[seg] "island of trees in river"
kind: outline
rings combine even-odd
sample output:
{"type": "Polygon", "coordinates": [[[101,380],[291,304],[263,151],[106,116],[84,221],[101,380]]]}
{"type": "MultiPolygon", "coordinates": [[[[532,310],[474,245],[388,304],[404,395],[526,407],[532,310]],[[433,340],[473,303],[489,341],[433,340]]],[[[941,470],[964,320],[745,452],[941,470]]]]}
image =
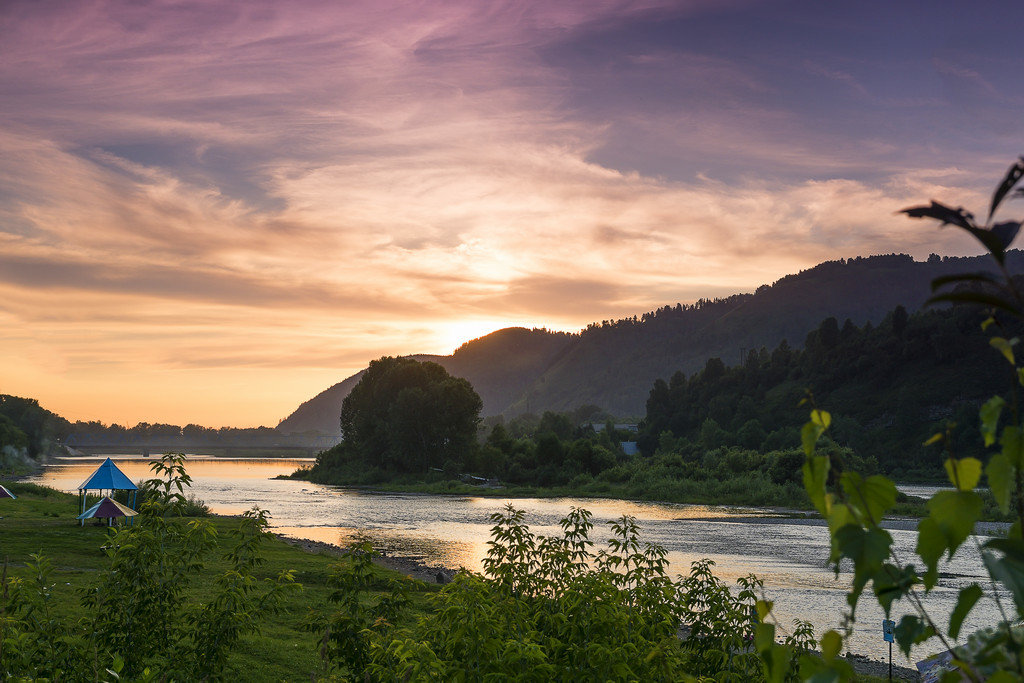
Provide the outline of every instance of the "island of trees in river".
{"type": "Polygon", "coordinates": [[[347,441],[321,454],[313,468],[295,475],[323,483],[451,490],[456,482],[498,482],[511,487],[666,501],[809,506],[799,475],[804,456],[798,447],[807,408],[799,405],[808,392],[835,415],[828,447],[836,459],[861,472],[880,472],[905,480],[933,479],[944,456],[940,448],[921,445],[933,434],[953,424],[951,445],[960,456],[979,455],[983,447],[975,415],[989,388],[1005,379],[1005,371],[994,362],[978,309],[959,306],[909,314],[900,305],[875,325],[825,318],[796,349],[785,340],[775,348],[750,350],[741,365],[727,366],[720,358],[709,359],[701,371],[657,380],[649,392],[646,414],[632,430],[595,406],[584,406],[574,411],[487,418],[475,426],[480,403],[466,380],[453,378],[436,363],[386,357],[375,362],[345,400],[341,420],[347,441]]]}

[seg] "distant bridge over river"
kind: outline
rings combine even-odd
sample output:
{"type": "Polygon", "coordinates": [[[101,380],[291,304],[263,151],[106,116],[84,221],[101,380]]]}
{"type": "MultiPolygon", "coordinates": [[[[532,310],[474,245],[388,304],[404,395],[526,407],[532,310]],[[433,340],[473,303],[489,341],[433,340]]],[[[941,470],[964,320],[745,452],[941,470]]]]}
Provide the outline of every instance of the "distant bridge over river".
{"type": "Polygon", "coordinates": [[[145,455],[169,452],[210,452],[223,455],[242,455],[256,451],[266,454],[276,452],[293,457],[301,455],[311,457],[340,443],[343,438],[339,435],[256,435],[227,439],[206,439],[177,436],[95,433],[74,433],[63,440],[61,444],[76,451],[133,453],[137,452],[145,455]]]}

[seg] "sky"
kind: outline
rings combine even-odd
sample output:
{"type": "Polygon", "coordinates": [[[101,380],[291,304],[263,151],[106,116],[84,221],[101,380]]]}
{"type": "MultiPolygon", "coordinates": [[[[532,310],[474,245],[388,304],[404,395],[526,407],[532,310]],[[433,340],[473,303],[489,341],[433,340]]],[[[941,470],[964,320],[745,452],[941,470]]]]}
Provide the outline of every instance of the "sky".
{"type": "Polygon", "coordinates": [[[275,425],[300,403],[383,355],[450,352],[464,341],[512,325],[576,331],[593,321],[637,315],[661,306],[748,291],[824,260],[882,253],[962,255],[980,251],[955,231],[896,215],[899,209],[935,198],[984,213],[991,190],[1024,147],[1024,84],[1019,37],[1024,11],[1021,3],[705,0],[224,1],[2,0],[0,9],[0,392],[31,397],[68,419],[238,426],[275,425]]]}

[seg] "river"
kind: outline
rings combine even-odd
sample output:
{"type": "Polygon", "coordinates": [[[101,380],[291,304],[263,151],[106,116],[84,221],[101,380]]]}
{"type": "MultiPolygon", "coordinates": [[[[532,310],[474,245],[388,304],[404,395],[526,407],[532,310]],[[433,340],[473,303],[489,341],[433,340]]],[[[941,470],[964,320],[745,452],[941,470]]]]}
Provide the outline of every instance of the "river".
{"type": "MultiPolygon", "coordinates": [[[[636,502],[619,500],[559,498],[551,499],[374,493],[272,478],[310,463],[311,459],[239,459],[190,456],[186,465],[193,480],[192,492],[217,514],[236,515],[257,505],[271,513],[274,532],[343,546],[357,533],[366,533],[378,547],[392,554],[416,558],[428,564],[479,571],[487,550],[491,516],[509,503],[526,512],[526,520],[534,534],[560,534],[559,521],[573,506],[591,510],[595,527],[592,538],[599,547],[609,536],[608,523],[625,513],[638,518],[643,539],[662,545],[667,551],[672,573],[685,573],[694,559],[709,558],[716,562],[715,573],[730,583],[751,572],[764,580],[767,597],[775,602],[774,613],[781,627],[788,628],[797,617],[812,622],[817,635],[838,626],[845,607],[845,592],[852,576],[845,570],[837,578],[827,565],[829,543],[827,529],[816,520],[792,519],[767,509],[636,502]]],[[[943,566],[940,584],[925,600],[926,608],[945,625],[960,589],[985,577],[977,551],[968,542],[953,563],[943,566]]],[[[889,653],[881,633],[882,611],[869,595],[862,600],[849,650],[880,660],[889,653]]],[[[74,493],[104,457],[58,458],[30,481],[74,493]]],[[[907,522],[890,529],[899,558],[914,558],[915,523],[907,522]]],[[[997,607],[985,597],[965,621],[964,634],[998,620],[997,607]]],[[[112,455],[119,468],[134,481],[149,477],[150,458],[112,455]]],[[[912,654],[916,660],[941,649],[937,640],[919,646],[912,654]]],[[[893,663],[910,665],[897,650],[893,663]]],[[[896,619],[907,611],[895,608],[896,619]]]]}

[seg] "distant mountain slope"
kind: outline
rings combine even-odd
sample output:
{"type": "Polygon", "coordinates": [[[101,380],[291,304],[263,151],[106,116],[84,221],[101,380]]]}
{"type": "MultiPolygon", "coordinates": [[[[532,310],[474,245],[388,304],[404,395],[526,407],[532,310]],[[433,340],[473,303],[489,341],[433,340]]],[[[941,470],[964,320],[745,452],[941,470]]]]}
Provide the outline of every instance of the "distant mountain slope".
{"type": "MultiPolygon", "coordinates": [[[[575,336],[541,329],[506,328],[464,344],[450,356],[416,355],[411,358],[422,361],[431,361],[441,364],[450,374],[468,379],[482,399],[484,415],[503,413],[508,409],[511,402],[523,394],[557,355],[565,349],[575,336]]],[[[343,399],[363,375],[361,371],[324,391],[300,405],[298,409],[279,424],[278,429],[285,433],[297,433],[311,431],[336,434],[340,429],[339,420],[343,399]]]]}
{"type": "MultiPolygon", "coordinates": [[[[858,325],[877,323],[898,304],[913,312],[921,307],[930,294],[931,279],[943,275],[988,269],[985,257],[956,257],[916,262],[908,255],[886,255],[827,262],[759,288],[754,294],[742,294],[715,301],[701,301],[690,307],[665,307],[645,316],[588,327],[558,361],[539,378],[527,393],[514,403],[510,412],[522,412],[528,402],[534,412],[541,409],[569,410],[581,404],[595,404],[619,416],[640,416],[653,382],[680,370],[689,374],[701,368],[709,357],[721,357],[729,366],[739,363],[744,350],[774,347],[785,338],[792,347],[802,347],[807,334],[828,316],[836,317],[841,325],[848,318],[858,325]]],[[[1024,262],[1023,252],[1014,251],[1010,270],[1019,271],[1024,262]]]]}
{"type": "MultiPolygon", "coordinates": [[[[592,324],[577,336],[511,327],[463,345],[452,356],[413,356],[441,363],[451,374],[467,378],[484,400],[484,415],[572,409],[584,404],[595,404],[619,416],[641,416],[653,382],[681,370],[689,374],[701,368],[709,357],[720,357],[730,366],[739,363],[744,350],[774,347],[785,338],[792,347],[802,347],[807,334],[829,315],[861,325],[869,321],[876,324],[898,304],[913,312],[929,297],[931,279],[943,275],[990,269],[984,257],[932,257],[926,262],[916,262],[909,256],[896,254],[830,261],[758,288],[754,294],[740,294],[717,300],[702,300],[693,305],[668,307],[637,317],[592,324]]],[[[314,430],[336,433],[342,400],[361,375],[354,375],[305,403],[278,426],[287,433],[314,430]]],[[[1024,254],[1016,250],[1009,255],[1010,270],[1019,272],[1024,263],[1024,254]]]]}

